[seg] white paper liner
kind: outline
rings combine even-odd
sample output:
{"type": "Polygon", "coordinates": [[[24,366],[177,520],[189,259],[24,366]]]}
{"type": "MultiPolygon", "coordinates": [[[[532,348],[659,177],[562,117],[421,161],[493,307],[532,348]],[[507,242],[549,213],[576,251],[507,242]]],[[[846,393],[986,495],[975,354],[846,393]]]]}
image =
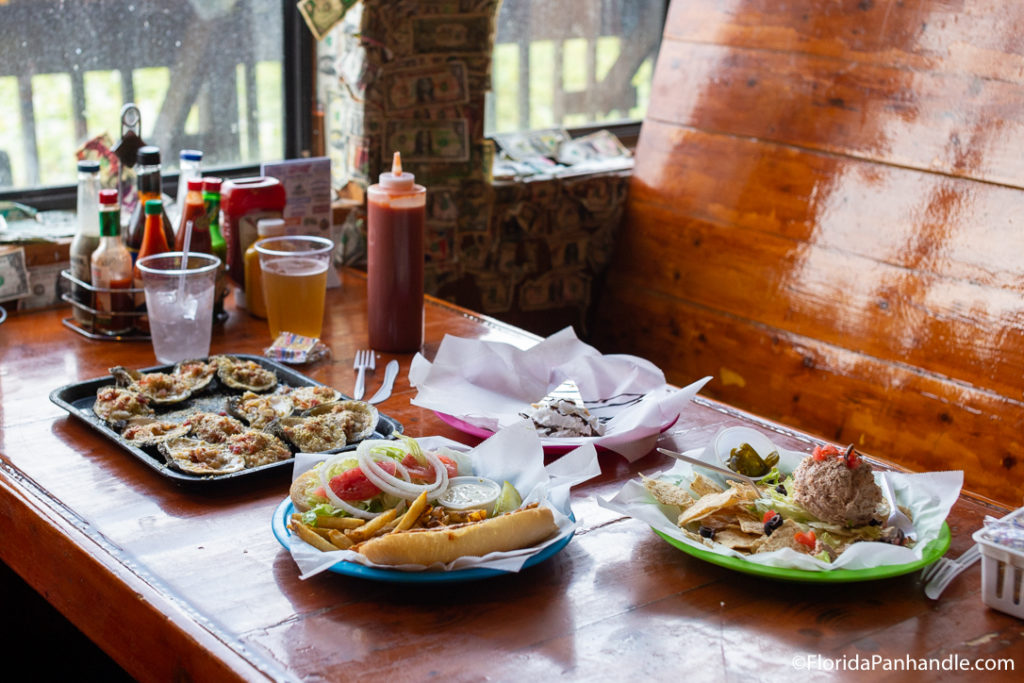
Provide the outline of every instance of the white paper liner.
{"type": "MultiPolygon", "coordinates": [[[[444,437],[423,437],[416,440],[425,450],[444,446],[468,452],[475,475],[490,478],[500,483],[506,480],[513,484],[523,497],[524,504],[535,502],[552,509],[559,532],[539,545],[514,551],[492,553],[483,557],[463,557],[447,565],[437,564],[427,567],[420,565],[379,565],[350,550],[323,552],[312,547],[293,534],[289,535],[289,549],[301,572],[300,578],[305,579],[327,570],[337,562],[345,560],[365,566],[402,571],[440,571],[471,568],[488,568],[511,572],[518,572],[527,560],[547,547],[573,533],[578,524],[569,519],[571,487],[600,474],[596,451],[592,444],[578,448],[546,466],[539,436],[527,421],[521,420],[472,449],[444,437]]],[[[293,479],[325,459],[323,454],[296,454],[293,479]]]]}
{"type": "Polygon", "coordinates": [[[419,354],[414,357],[409,372],[410,383],[419,391],[410,403],[450,415],[481,428],[495,431],[521,421],[530,408],[567,380],[573,380],[589,410],[600,417],[611,417],[605,424],[605,434],[599,437],[543,438],[544,445],[573,446],[595,444],[618,453],[631,462],[649,453],[663,428],[674,420],[710,378],[706,377],[680,389],[668,386],[661,370],[647,360],[629,355],[604,355],[578,339],[572,328],[568,327],[525,350],[500,342],[445,336],[432,363],[419,354]],[[599,400],[608,407],[594,407],[599,400]]]}
{"type": "MultiPolygon", "coordinates": [[[[670,537],[699,549],[761,565],[815,571],[843,568],[853,570],[910,563],[922,559],[924,549],[939,536],[943,523],[959,496],[963,481],[963,471],[956,471],[910,474],[875,470],[874,475],[879,482],[886,479],[891,483],[897,503],[910,511],[917,542],[912,549],[879,542],[862,542],[853,544],[831,563],[787,548],[770,552],[746,555],[720,545],[708,546],[688,538],[675,523],[679,509],[658,504],[639,480],[631,480],[610,500],[598,499],[598,505],[641,521],[670,537]]],[[[674,466],[650,477],[677,481],[692,479],[695,470],[724,485],[724,480],[713,472],[678,460],[674,466]]],[[[779,470],[791,473],[808,454],[778,448],[780,455],[779,470]]],[[[686,455],[718,465],[709,447],[687,451],[686,455]]]]}

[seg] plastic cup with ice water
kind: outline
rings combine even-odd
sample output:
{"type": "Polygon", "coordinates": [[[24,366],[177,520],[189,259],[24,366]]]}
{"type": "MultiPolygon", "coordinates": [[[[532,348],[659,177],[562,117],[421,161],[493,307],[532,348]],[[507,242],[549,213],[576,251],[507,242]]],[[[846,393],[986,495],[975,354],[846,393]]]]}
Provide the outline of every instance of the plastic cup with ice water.
{"type": "Polygon", "coordinates": [[[259,256],[268,323],[272,340],[282,332],[289,332],[308,337],[321,338],[327,279],[327,274],[334,245],[330,239],[313,236],[285,236],[262,239],[254,244],[259,256]]]}
{"type": "Polygon", "coordinates": [[[183,268],[182,252],[168,252],[142,258],[136,263],[142,274],[152,342],[156,358],[160,363],[174,363],[179,361],[205,357],[209,354],[212,326],[212,314],[216,276],[220,259],[209,254],[190,253],[183,268]]]}

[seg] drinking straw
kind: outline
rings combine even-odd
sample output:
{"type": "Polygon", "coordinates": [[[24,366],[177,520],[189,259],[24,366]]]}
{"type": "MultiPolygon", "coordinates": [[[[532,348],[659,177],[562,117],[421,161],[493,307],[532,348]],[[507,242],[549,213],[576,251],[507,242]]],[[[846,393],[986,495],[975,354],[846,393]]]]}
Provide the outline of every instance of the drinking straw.
{"type": "Polygon", "coordinates": [[[179,301],[184,297],[185,282],[188,266],[188,261],[193,222],[192,220],[188,220],[182,228],[185,230],[185,234],[182,249],[181,273],[177,297],[179,301]]]}

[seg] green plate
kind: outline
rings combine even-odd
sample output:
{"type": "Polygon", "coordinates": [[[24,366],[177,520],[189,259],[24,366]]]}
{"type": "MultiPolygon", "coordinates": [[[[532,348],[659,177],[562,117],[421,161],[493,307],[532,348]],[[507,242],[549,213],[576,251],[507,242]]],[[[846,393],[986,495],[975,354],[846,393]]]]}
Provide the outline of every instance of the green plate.
{"type": "Polygon", "coordinates": [[[688,554],[713,564],[744,573],[780,580],[799,582],[841,583],[874,580],[888,578],[913,572],[935,562],[948,550],[951,540],[951,534],[948,526],[944,521],[938,537],[929,543],[925,548],[921,559],[913,562],[896,565],[886,565],[863,569],[840,569],[816,571],[762,565],[739,558],[717,554],[709,550],[698,548],[653,529],[660,536],[670,544],[688,554]]]}

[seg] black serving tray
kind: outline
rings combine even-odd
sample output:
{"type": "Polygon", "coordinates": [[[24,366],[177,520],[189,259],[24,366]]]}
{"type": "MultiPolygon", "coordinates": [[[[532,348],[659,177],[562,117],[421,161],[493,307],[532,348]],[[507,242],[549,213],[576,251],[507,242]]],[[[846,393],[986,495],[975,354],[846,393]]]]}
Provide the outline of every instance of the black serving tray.
{"type": "MultiPolygon", "coordinates": [[[[116,383],[112,375],[67,385],[50,392],[50,400],[132,454],[141,462],[178,484],[213,484],[258,476],[279,470],[290,471],[293,465],[291,459],[225,474],[201,476],[180,471],[167,464],[155,447],[140,448],[127,442],[102,419],[95,415],[92,409],[98,388],[116,383]]],[[[243,391],[225,387],[216,377],[211,385],[186,401],[166,408],[157,408],[157,417],[173,420],[177,413],[191,412],[198,409],[214,412],[225,412],[227,397],[241,395],[243,391]]],[[[327,386],[286,366],[261,356],[238,354],[225,354],[252,361],[276,373],[279,383],[294,387],[327,386]]],[[[374,433],[370,438],[387,439],[403,432],[402,424],[381,412],[374,433]]],[[[143,368],[141,372],[167,372],[173,370],[174,364],[143,368]]],[[[341,452],[355,450],[357,443],[341,448],[341,452]]]]}

